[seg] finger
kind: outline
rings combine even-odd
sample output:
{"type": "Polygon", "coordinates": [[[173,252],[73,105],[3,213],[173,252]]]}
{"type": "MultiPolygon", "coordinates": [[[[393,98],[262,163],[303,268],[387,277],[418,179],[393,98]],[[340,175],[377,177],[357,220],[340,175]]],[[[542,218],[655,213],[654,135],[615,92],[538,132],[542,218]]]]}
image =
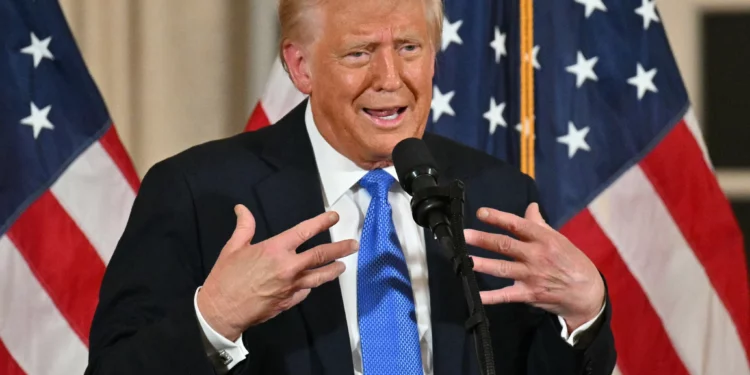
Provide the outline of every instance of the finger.
{"type": "Polygon", "coordinates": [[[285,305],[284,307],[286,311],[287,310],[297,305],[307,298],[311,291],[310,289],[303,289],[295,292],[285,305]]]}
{"type": "Polygon", "coordinates": [[[483,304],[490,305],[508,303],[531,303],[531,295],[526,288],[515,283],[514,285],[500,289],[488,291],[481,291],[480,296],[483,304]]]}
{"type": "Polygon", "coordinates": [[[327,212],[302,222],[290,229],[271,239],[279,246],[293,251],[309,239],[325,230],[327,230],[338,222],[340,216],[335,212],[327,212]]]}
{"type": "Polygon", "coordinates": [[[505,235],[488,233],[471,229],[466,229],[464,232],[466,243],[469,245],[478,247],[501,254],[509,256],[515,259],[525,259],[524,254],[526,250],[526,245],[522,242],[505,235]]]}
{"type": "Polygon", "coordinates": [[[316,288],[339,277],[346,269],[345,265],[341,262],[335,262],[325,266],[312,270],[304,271],[298,280],[295,286],[300,289],[311,289],[316,288]]]}
{"type": "Polygon", "coordinates": [[[529,205],[525,213],[525,218],[540,225],[544,227],[549,227],[549,226],[544,219],[540,211],[539,203],[534,202],[529,205]]]}
{"type": "Polygon", "coordinates": [[[332,243],[317,246],[298,255],[299,264],[298,268],[300,271],[323,266],[337,259],[345,257],[352,254],[358,250],[359,246],[358,242],[354,240],[349,240],[332,243]]]}
{"type": "Polygon", "coordinates": [[[527,267],[524,264],[516,262],[504,260],[491,259],[472,256],[474,267],[473,266],[474,271],[498,277],[507,278],[517,280],[523,279],[527,277],[529,272],[527,267]]]}
{"type": "Polygon", "coordinates": [[[553,229],[545,220],[541,213],[539,204],[536,202],[532,202],[527,208],[525,214],[525,218],[539,225],[544,228],[553,229]]]}
{"type": "Polygon", "coordinates": [[[255,233],[256,223],[252,213],[243,205],[239,204],[235,206],[234,211],[237,218],[236,227],[225,248],[232,249],[232,250],[240,248],[250,243],[255,233]]]}
{"type": "Polygon", "coordinates": [[[480,208],[477,213],[477,217],[482,221],[488,224],[493,225],[506,230],[511,233],[517,236],[522,240],[532,240],[540,238],[543,234],[539,225],[530,220],[525,219],[512,214],[488,208],[480,208]]]}

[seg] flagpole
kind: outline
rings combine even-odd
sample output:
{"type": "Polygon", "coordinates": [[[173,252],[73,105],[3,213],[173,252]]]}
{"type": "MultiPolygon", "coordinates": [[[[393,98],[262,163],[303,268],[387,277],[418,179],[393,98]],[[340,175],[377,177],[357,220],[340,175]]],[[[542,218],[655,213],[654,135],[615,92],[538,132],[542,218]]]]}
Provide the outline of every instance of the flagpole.
{"type": "Polygon", "coordinates": [[[533,32],[534,28],[533,17],[533,0],[521,0],[520,12],[521,56],[521,70],[520,74],[521,80],[520,98],[521,108],[521,139],[520,143],[521,153],[521,171],[535,179],[535,115],[534,111],[535,107],[534,96],[534,62],[533,53],[534,37],[533,32]]]}

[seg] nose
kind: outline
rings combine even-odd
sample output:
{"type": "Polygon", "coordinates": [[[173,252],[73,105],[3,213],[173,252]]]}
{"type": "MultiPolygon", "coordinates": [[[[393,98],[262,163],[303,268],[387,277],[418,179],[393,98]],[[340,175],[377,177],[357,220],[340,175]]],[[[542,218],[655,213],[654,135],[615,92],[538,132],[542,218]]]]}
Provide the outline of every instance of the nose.
{"type": "Polygon", "coordinates": [[[373,89],[380,91],[394,92],[402,88],[403,84],[401,76],[401,62],[396,52],[391,49],[385,49],[378,52],[372,66],[374,77],[373,89]]]}

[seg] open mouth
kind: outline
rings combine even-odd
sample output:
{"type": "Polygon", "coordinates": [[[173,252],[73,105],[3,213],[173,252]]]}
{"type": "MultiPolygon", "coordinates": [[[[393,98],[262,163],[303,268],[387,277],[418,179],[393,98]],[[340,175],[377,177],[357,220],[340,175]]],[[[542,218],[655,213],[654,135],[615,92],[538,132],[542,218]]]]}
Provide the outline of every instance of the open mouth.
{"type": "Polygon", "coordinates": [[[403,113],[406,111],[407,107],[392,107],[390,108],[379,108],[381,109],[364,108],[363,111],[377,123],[384,124],[389,124],[395,121],[399,120],[403,113]]]}

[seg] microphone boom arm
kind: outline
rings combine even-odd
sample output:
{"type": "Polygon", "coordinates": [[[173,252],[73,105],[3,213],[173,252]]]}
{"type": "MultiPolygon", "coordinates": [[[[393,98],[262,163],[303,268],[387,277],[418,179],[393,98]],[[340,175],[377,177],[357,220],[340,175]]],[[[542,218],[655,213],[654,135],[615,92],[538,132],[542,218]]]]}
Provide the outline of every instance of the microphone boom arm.
{"type": "Polygon", "coordinates": [[[474,341],[480,369],[483,375],[495,375],[496,373],[488,320],[480,296],[477,280],[473,270],[473,261],[468,255],[464,235],[464,217],[465,187],[462,181],[454,180],[449,186],[445,187],[438,186],[426,187],[413,194],[411,205],[414,219],[419,225],[429,228],[439,242],[444,253],[452,262],[454,272],[462,279],[464,293],[469,313],[469,317],[465,323],[465,328],[473,333],[474,341]]]}

